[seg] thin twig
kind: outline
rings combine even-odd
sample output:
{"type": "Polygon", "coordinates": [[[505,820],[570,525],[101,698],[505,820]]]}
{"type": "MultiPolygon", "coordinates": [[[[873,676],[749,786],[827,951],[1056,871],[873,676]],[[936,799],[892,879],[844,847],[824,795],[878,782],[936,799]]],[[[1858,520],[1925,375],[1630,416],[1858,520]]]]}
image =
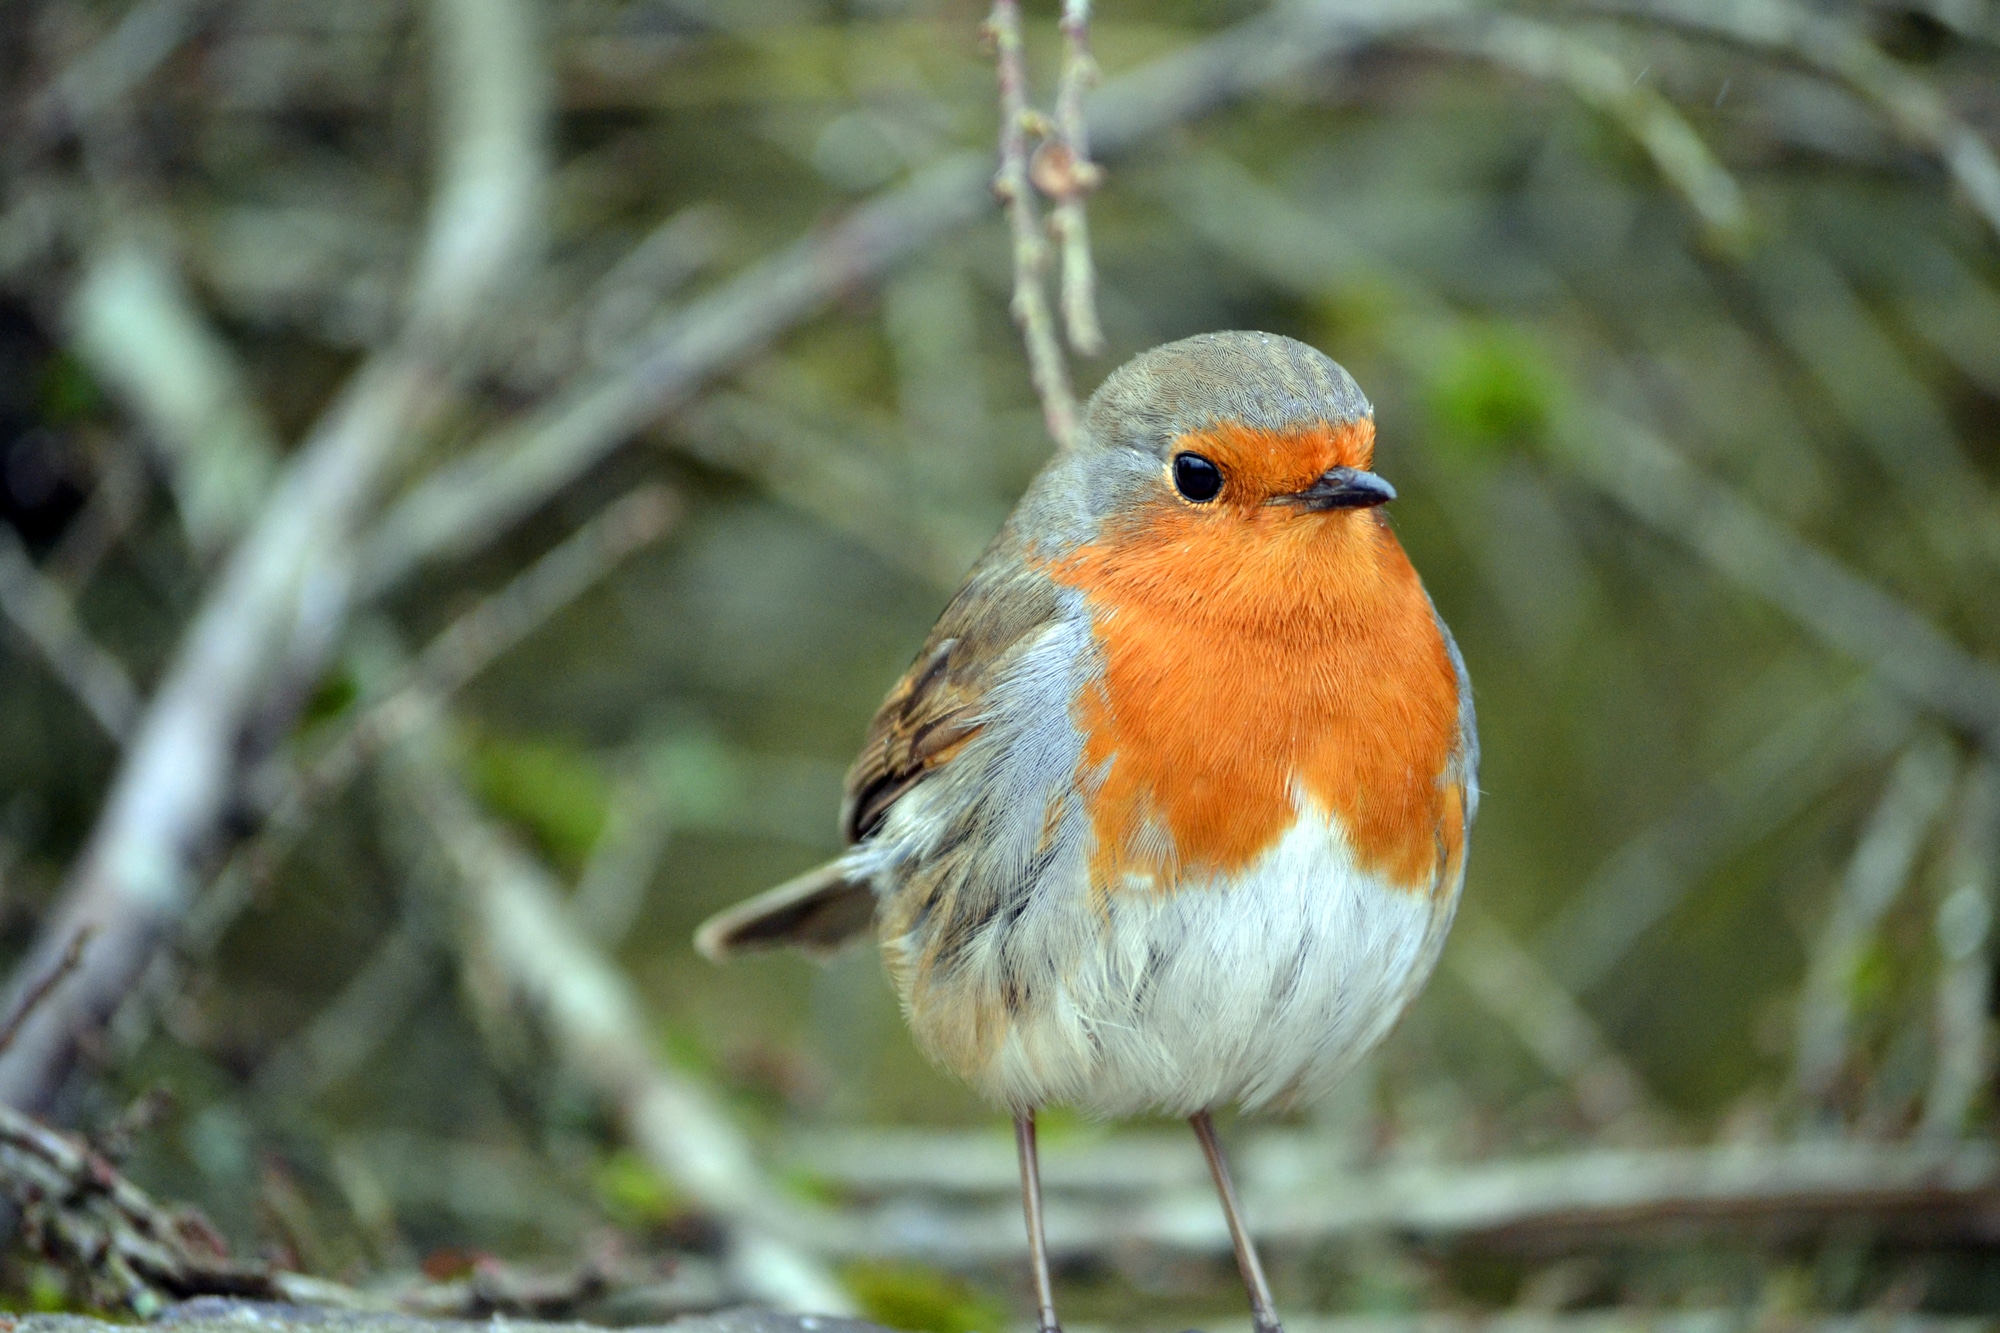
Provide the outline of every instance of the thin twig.
{"type": "Polygon", "coordinates": [[[81,358],[139,420],[143,436],[162,466],[192,545],[206,558],[236,537],[265,495],[281,452],[230,345],[202,314],[168,251],[136,229],[99,245],[88,260],[68,310],[72,342],[81,358]]]}
{"type": "Polygon", "coordinates": [[[1962,1133],[1975,1100],[1989,1084],[1993,1062],[1991,1023],[1992,968],[1990,954],[1996,894],[2000,878],[2000,762],[1988,757],[1973,765],[1961,785],[1951,842],[1944,864],[1943,892],[1935,914],[1935,937],[1942,964],[1936,986],[1933,1023],[1936,1052],[1930,1088],[1925,1099],[1921,1133],[1932,1139],[1951,1139],[1962,1133]]]}
{"type": "Polygon", "coordinates": [[[40,572],[12,526],[0,522],[0,611],[39,652],[46,664],[110,739],[123,743],[140,711],[139,695],[123,665],[93,640],[79,621],[69,595],[40,572]]]}
{"type": "Polygon", "coordinates": [[[1887,786],[1863,830],[1838,889],[1833,909],[1814,947],[1798,1006],[1798,1023],[1792,1082],[1811,1112],[1829,1113],[1838,1082],[1850,1063],[1849,1037],[1855,978],[1878,927],[1911,874],[1930,829],[1950,795],[1957,763],[1948,743],[1931,734],[1911,744],[1892,771],[1887,786]]]}
{"type": "Polygon", "coordinates": [[[1659,1116],[1637,1071],[1614,1049],[1599,1026],[1569,993],[1490,916],[1476,913],[1462,916],[1444,961],[1491,1013],[1506,1023],[1544,1066],[1568,1085],[1579,1110],[1594,1127],[1604,1131],[1626,1124],[1643,1131],[1659,1116]]]}
{"type": "Polygon", "coordinates": [[[999,165],[993,187],[1006,212],[1012,237],[1013,289],[1010,311],[1027,347],[1032,381],[1042,405],[1046,427],[1059,448],[1070,449],[1076,442],[1077,405],[1043,285],[1050,253],[1029,175],[1027,139],[1030,129],[1043,126],[1042,118],[1028,107],[1019,0],[996,0],[986,27],[995,46],[999,93],[999,165]]]}
{"type": "Polygon", "coordinates": [[[77,932],[56,964],[24,993],[0,1028],[0,1051],[4,1051],[12,1045],[24,1022],[58,985],[80,965],[86,948],[95,930],[90,926],[77,932]]]}
{"type": "Polygon", "coordinates": [[[1055,137],[1043,145],[1029,165],[1032,182],[1055,202],[1050,228],[1061,244],[1061,304],[1066,335],[1072,349],[1083,356],[1095,356],[1103,350],[1103,336],[1096,307],[1096,278],[1089,238],[1085,198],[1102,184],[1103,172],[1090,158],[1083,95],[1099,74],[1089,40],[1090,0],[1064,0],[1061,27],[1064,43],[1063,65],[1055,106],[1055,137]]]}

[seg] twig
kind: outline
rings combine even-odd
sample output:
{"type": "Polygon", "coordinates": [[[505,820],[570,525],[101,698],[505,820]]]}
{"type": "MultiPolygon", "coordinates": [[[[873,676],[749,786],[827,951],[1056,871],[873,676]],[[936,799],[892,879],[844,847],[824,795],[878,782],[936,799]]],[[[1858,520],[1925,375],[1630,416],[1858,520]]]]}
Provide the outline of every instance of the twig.
{"type": "Polygon", "coordinates": [[[947,590],[954,589],[998,523],[992,515],[954,513],[916,493],[908,481],[883,466],[880,453],[816,427],[769,397],[720,391],[676,415],[669,436],[686,453],[753,478],[775,498],[843,534],[898,568],[947,590]]]}
{"type": "Polygon", "coordinates": [[[1071,449],[1076,442],[1077,406],[1043,286],[1050,252],[1035,200],[1029,172],[1027,138],[1031,128],[1041,129],[1045,122],[1028,108],[1019,0],[995,0],[986,28],[995,46],[999,93],[999,165],[993,187],[1006,212],[1012,237],[1013,289],[1010,311],[1027,347],[1032,381],[1041,401],[1046,426],[1059,449],[1071,449]]]}
{"type": "Polygon", "coordinates": [[[74,601],[91,580],[105,558],[142,514],[149,487],[144,460],[127,439],[119,438],[108,441],[98,471],[97,481],[83,509],[65,528],[42,564],[42,574],[57,588],[74,601]]]}
{"type": "Polygon", "coordinates": [[[1930,1088],[1925,1099],[1921,1133],[1932,1139],[1950,1139],[1962,1133],[1975,1100],[1989,1084],[1993,1062],[1990,1008],[1992,985],[1990,950],[2000,856],[2000,763],[1989,756],[1973,766],[1962,783],[1951,843],[1944,864],[1943,892],[1935,916],[1936,941],[1943,964],[1936,985],[1934,1016],[1935,1060],[1930,1088]]]}
{"type": "Polygon", "coordinates": [[[439,986],[446,973],[433,930],[408,918],[394,926],[333,1002],[327,1005],[303,1031],[292,1037],[260,1064],[255,1075],[255,1090],[270,1104],[309,1105],[353,1075],[429,990],[439,986]]]}
{"type": "Polygon", "coordinates": [[[78,1141],[48,1129],[8,1107],[0,1106],[0,1192],[20,1210],[26,1245],[58,1265],[94,1304],[125,1307],[141,1315],[154,1314],[168,1301],[206,1293],[282,1299],[284,1293],[267,1268],[234,1262],[222,1237],[196,1211],[163,1208],[118,1173],[107,1160],[78,1141]]]}
{"type": "Polygon", "coordinates": [[[1050,227],[1061,246],[1061,303],[1066,335],[1072,349],[1083,356],[1095,356],[1103,350],[1103,336],[1096,308],[1096,280],[1084,199],[1102,184],[1103,170],[1090,160],[1087,123],[1083,107],[1084,93],[1099,75],[1089,41],[1090,0],[1064,0],[1061,27],[1064,43],[1063,67],[1055,105],[1055,137],[1044,144],[1029,164],[1032,183],[1055,202],[1050,227]]]}
{"type": "Polygon", "coordinates": [[[1548,1071],[1567,1082],[1578,1108],[1595,1129],[1606,1130],[1628,1123],[1643,1131],[1658,1115],[1638,1074],[1609,1043],[1598,1025],[1560,984],[1487,915],[1463,913],[1445,960],[1452,972],[1494,1014],[1508,1025],[1548,1071]]]}
{"type": "Polygon", "coordinates": [[[102,245],[90,258],[70,304],[68,316],[77,353],[137,417],[165,472],[191,543],[202,556],[211,556],[237,535],[266,492],[281,452],[251,393],[231,348],[200,314],[174,263],[161,249],[132,234],[102,245]]]}
{"type": "Polygon", "coordinates": [[[1848,1067],[1854,979],[1879,924],[1908,879],[1930,829],[1951,793],[1957,763],[1949,745],[1933,735],[1914,741],[1892,771],[1887,786],[1863,830],[1840,885],[1832,911],[1814,947],[1800,998],[1792,1083],[1812,1111],[1829,1111],[1839,1078],[1848,1067]]]}
{"type": "Polygon", "coordinates": [[[79,966],[95,928],[86,927],[75,935],[57,963],[22,995],[0,1029],[0,1052],[11,1046],[24,1022],[58,985],[79,966]]]}
{"type": "Polygon", "coordinates": [[[0,610],[41,655],[51,671],[76,698],[108,737],[121,743],[128,735],[139,712],[139,696],[122,664],[92,639],[78,620],[70,596],[40,572],[12,526],[0,522],[0,610]]]}
{"type": "Polygon", "coordinates": [[[570,901],[570,911],[581,929],[601,948],[612,951],[626,938],[645,905],[645,896],[673,833],[673,805],[663,780],[651,771],[643,753],[632,755],[628,770],[611,795],[604,827],[583,868],[570,901]]]}
{"type": "Polygon", "coordinates": [[[1642,520],[1688,546],[1714,570],[1777,607],[1825,643],[1871,668],[1883,683],[1907,701],[1980,738],[1988,747],[2000,747],[2000,667],[1967,652],[1923,616],[1812,544],[1787,531],[1737,491],[1697,469],[1653,431],[1628,417],[1604,413],[1566,423],[1557,433],[1564,461],[1642,520]]]}
{"type": "Polygon", "coordinates": [[[216,0],[142,0],[128,9],[116,26],[70,66],[34,102],[27,121],[29,142],[62,134],[92,119],[130,95],[196,31],[204,15],[216,0]]]}
{"type": "Polygon", "coordinates": [[[445,385],[453,359],[515,268],[539,205],[541,108],[538,46],[525,5],[494,0],[434,0],[439,39],[436,76],[446,128],[439,187],[405,336],[366,364],[314,429],[208,590],[136,731],[89,842],[18,976],[40,976],[75,931],[96,922],[101,932],[88,967],[29,1019],[12,1049],[0,1054],[0,1101],[29,1110],[56,1096],[84,1041],[118,1007],[180,921],[235,790],[242,739],[252,723],[269,712],[281,681],[316,676],[346,618],[357,527],[445,385]]]}

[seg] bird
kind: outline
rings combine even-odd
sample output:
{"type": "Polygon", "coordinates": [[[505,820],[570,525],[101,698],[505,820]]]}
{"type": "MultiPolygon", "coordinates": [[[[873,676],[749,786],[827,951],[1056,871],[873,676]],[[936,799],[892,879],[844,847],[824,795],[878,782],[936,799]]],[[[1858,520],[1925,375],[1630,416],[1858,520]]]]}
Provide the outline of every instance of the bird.
{"type": "Polygon", "coordinates": [[[711,960],[785,944],[820,955],[873,932],[914,1040],[928,1057],[1013,1118],[1040,1333],[1059,1333],[1043,1220],[1035,1115],[1057,1105],[1102,1118],[1169,1113],[1191,1123],[1218,1194],[1257,1333],[1283,1333],[1213,1122],[1218,1108],[1278,1109],[1322,1095],[1386,1034],[1433,970],[1457,907],[1477,800],[1478,731],[1465,661],[1382,511],[1397,492],[1374,471],[1375,412],[1350,374],[1318,349],[1281,335],[1233,331],[1196,335],[1142,352],[1106,377],[1083,409],[1075,439],[1042,468],[876,713],[845,783],[840,857],[705,921],[694,943],[711,960]]]}

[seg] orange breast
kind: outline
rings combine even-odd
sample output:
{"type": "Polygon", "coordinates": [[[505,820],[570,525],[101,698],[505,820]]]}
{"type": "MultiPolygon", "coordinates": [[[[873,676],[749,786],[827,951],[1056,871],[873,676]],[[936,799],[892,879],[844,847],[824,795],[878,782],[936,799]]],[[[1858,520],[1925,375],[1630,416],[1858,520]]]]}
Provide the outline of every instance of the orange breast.
{"type": "Polygon", "coordinates": [[[1077,701],[1075,719],[1085,737],[1081,773],[1095,836],[1093,887],[1108,892],[1150,883],[1161,890],[1244,868],[1281,838],[1297,818],[1294,787],[1339,818],[1361,866],[1413,891],[1428,889],[1456,865],[1463,845],[1463,801],[1455,783],[1440,781],[1459,744],[1457,676],[1414,569],[1376,510],[1310,514],[1263,499],[1338,462],[1366,466],[1367,444],[1325,429],[1316,453],[1294,440],[1234,429],[1203,447],[1230,472],[1232,489],[1214,506],[1164,504],[1046,567],[1053,578],[1086,594],[1104,661],[1102,681],[1077,701]],[[1237,481],[1256,466],[1285,471],[1261,488],[1237,481]]]}

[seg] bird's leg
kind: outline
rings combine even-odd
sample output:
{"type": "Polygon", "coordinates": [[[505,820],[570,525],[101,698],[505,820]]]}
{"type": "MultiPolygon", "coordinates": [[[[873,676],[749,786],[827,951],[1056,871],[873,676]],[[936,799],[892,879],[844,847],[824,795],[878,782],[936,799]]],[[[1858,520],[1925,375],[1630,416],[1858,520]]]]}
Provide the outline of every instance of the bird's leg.
{"type": "Polygon", "coordinates": [[[1283,1333],[1261,1263],[1244,1223],[1227,1164],[1209,1112],[1205,1110],[1191,1117],[1190,1123],[1203,1149],[1224,1211],[1241,1276],[1249,1296],[1255,1333],[1283,1333]]]}
{"type": "Polygon", "coordinates": [[[1052,1284],[1045,1238],[1034,1113],[1030,1111],[1014,1117],[1022,1183],[1024,1208],[1038,1305],[1038,1333],[1062,1333],[1054,1309],[1052,1284]]]}

